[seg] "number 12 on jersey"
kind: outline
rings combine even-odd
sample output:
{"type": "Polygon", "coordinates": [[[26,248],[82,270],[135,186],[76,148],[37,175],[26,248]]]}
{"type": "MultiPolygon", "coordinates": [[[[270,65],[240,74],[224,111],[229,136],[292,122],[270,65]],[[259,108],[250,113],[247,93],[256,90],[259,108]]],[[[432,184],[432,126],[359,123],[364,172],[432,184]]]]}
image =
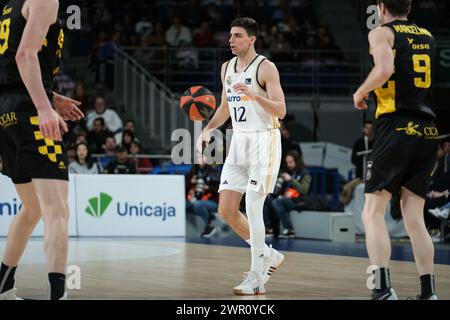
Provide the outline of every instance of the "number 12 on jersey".
{"type": "Polygon", "coordinates": [[[246,111],[245,107],[241,106],[243,107],[233,107],[234,113],[234,118],[236,122],[246,122],[245,111],[246,111]]]}

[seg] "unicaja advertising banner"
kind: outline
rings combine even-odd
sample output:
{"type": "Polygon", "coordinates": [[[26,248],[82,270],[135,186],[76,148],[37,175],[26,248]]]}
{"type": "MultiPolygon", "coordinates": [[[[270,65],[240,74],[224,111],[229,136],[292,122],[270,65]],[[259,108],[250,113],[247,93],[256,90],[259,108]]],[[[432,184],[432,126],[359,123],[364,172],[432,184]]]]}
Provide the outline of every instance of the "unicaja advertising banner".
{"type": "Polygon", "coordinates": [[[153,176],[121,175],[78,175],[76,182],[76,192],[78,231],[79,236],[185,236],[185,217],[184,176],[167,176],[157,175],[153,176]]]}
{"type": "MultiPolygon", "coordinates": [[[[19,212],[22,206],[20,199],[12,182],[8,177],[0,174],[0,236],[7,236],[9,227],[13,219],[19,212]]],[[[71,175],[69,185],[69,208],[70,212],[69,223],[69,236],[77,236],[76,223],[75,208],[74,189],[75,185],[73,176],[71,175]]],[[[44,236],[44,224],[42,218],[33,232],[32,236],[44,236]]]]}

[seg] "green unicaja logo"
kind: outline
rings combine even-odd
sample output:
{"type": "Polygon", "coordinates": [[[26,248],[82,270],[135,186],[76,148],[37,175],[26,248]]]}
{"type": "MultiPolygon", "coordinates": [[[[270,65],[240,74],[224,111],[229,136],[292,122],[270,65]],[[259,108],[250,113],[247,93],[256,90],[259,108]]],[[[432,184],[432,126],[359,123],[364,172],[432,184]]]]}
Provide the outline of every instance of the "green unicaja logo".
{"type": "Polygon", "coordinates": [[[99,197],[94,197],[88,200],[90,204],[86,207],[85,212],[93,217],[98,218],[102,217],[106,210],[110,204],[113,198],[109,195],[105,193],[100,193],[99,197]]]}

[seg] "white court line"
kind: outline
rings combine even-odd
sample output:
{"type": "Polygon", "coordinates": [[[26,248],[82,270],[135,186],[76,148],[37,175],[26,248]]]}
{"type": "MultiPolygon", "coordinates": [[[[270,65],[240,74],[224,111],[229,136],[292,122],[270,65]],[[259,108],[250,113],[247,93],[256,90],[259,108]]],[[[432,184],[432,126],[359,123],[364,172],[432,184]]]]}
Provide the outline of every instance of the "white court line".
{"type": "MultiPolygon", "coordinates": [[[[120,243],[116,241],[112,242],[102,241],[69,241],[68,260],[68,264],[83,262],[110,261],[137,259],[160,257],[178,254],[181,250],[180,249],[159,247],[155,246],[143,246],[143,243],[120,243]]],[[[47,262],[43,247],[43,241],[30,241],[21,259],[21,264],[42,264],[47,262]]],[[[4,251],[5,242],[2,240],[0,253],[4,251]]]]}

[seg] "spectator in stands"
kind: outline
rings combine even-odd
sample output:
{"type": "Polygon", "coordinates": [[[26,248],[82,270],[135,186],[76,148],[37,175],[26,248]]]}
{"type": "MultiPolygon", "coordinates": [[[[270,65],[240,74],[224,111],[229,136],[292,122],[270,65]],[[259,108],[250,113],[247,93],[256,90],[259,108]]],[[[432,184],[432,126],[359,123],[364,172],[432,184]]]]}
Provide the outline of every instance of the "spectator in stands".
{"type": "Polygon", "coordinates": [[[450,154],[446,153],[446,149],[448,149],[448,142],[444,142],[439,144],[436,156],[435,164],[432,170],[431,175],[431,184],[430,182],[431,187],[434,187],[434,184],[439,182],[442,176],[449,171],[450,167],[449,164],[449,160],[450,154]]]}
{"type": "Polygon", "coordinates": [[[183,25],[181,20],[179,17],[175,17],[172,19],[172,23],[170,27],[166,32],[166,42],[169,46],[174,47],[178,47],[187,46],[191,44],[192,40],[192,35],[190,29],[183,25]]]}
{"type": "Polygon", "coordinates": [[[437,218],[444,219],[448,219],[450,211],[450,205],[449,192],[450,188],[440,192],[438,191],[431,191],[429,195],[429,197],[434,199],[439,198],[445,198],[445,203],[443,206],[435,208],[436,209],[429,209],[429,213],[436,217],[437,218]]]}
{"type": "Polygon", "coordinates": [[[425,217],[425,222],[427,227],[430,231],[433,241],[439,242],[441,234],[440,231],[441,224],[441,220],[447,220],[449,212],[449,205],[450,175],[450,171],[446,171],[448,172],[443,173],[438,177],[434,177],[434,183],[432,187],[425,200],[425,205],[424,209],[425,217]]]}
{"type": "Polygon", "coordinates": [[[274,10],[272,16],[272,21],[275,23],[281,22],[285,16],[291,16],[293,12],[292,13],[292,9],[289,6],[289,4],[287,0],[280,0],[279,3],[279,7],[274,10]]]}
{"type": "Polygon", "coordinates": [[[54,81],[56,92],[57,92],[62,95],[68,97],[72,97],[74,96],[75,84],[71,77],[63,72],[60,72],[55,75],[54,81]]]}
{"type": "Polygon", "coordinates": [[[213,47],[215,46],[215,42],[214,33],[211,31],[209,23],[205,21],[201,23],[200,27],[194,32],[193,39],[193,45],[197,47],[213,47]]]}
{"type": "Polygon", "coordinates": [[[97,165],[93,160],[90,155],[87,144],[85,143],[79,143],[76,147],[75,161],[71,162],[68,167],[69,173],[76,174],[97,174],[99,173],[97,165]]]}
{"type": "Polygon", "coordinates": [[[132,132],[134,135],[136,131],[135,125],[135,121],[131,119],[127,119],[124,124],[124,130],[128,130],[132,132]]]}
{"type": "Polygon", "coordinates": [[[103,173],[108,174],[136,174],[136,168],[134,162],[130,162],[128,159],[128,153],[125,147],[119,145],[116,149],[116,159],[115,159],[108,164],[105,168],[103,173]]]}
{"type": "Polygon", "coordinates": [[[215,228],[212,224],[213,219],[215,219],[214,213],[216,213],[218,209],[218,192],[220,177],[216,169],[209,165],[205,164],[201,156],[200,155],[199,164],[194,165],[187,177],[186,186],[187,184],[187,191],[186,214],[194,214],[199,216],[205,221],[205,228],[201,236],[204,237],[210,237],[216,232],[215,228]]]}
{"type": "Polygon", "coordinates": [[[211,2],[207,4],[206,9],[204,15],[204,20],[209,21],[210,24],[212,29],[216,31],[220,31],[224,30],[228,27],[223,19],[223,15],[221,9],[220,11],[219,5],[211,2]]]}
{"type": "Polygon", "coordinates": [[[265,49],[269,48],[271,43],[270,38],[270,33],[269,28],[267,24],[262,23],[260,26],[260,34],[258,40],[255,45],[258,47],[256,48],[265,49]]]}
{"type": "Polygon", "coordinates": [[[270,207],[266,212],[272,210],[277,216],[281,222],[284,229],[280,235],[281,238],[291,238],[295,237],[295,234],[290,217],[290,211],[292,210],[301,203],[306,201],[310,189],[312,177],[305,168],[305,165],[302,156],[296,151],[289,151],[285,158],[286,166],[286,170],[282,170],[273,193],[275,199],[269,203],[270,207]]]}
{"type": "Polygon", "coordinates": [[[374,125],[372,121],[366,120],[363,125],[362,132],[363,136],[354,142],[351,159],[352,163],[356,168],[356,178],[363,180],[364,156],[358,156],[357,153],[359,152],[371,150],[373,142],[374,134],[374,125]]]}
{"type": "Polygon", "coordinates": [[[136,141],[132,141],[130,145],[130,154],[132,159],[135,164],[137,172],[137,173],[142,174],[149,174],[153,168],[153,164],[149,158],[142,158],[137,156],[142,154],[142,148],[140,143],[136,141]]]}
{"type": "Polygon", "coordinates": [[[280,51],[284,51],[292,49],[289,43],[285,38],[284,34],[280,32],[281,33],[278,33],[276,38],[274,42],[273,41],[270,48],[271,50],[280,51]]]}
{"type": "Polygon", "coordinates": [[[76,150],[75,145],[71,144],[70,143],[67,147],[67,155],[69,163],[70,163],[76,160],[76,150]]]}
{"type": "Polygon", "coordinates": [[[149,50],[149,49],[151,45],[150,40],[150,36],[146,34],[145,34],[141,36],[140,45],[140,49],[135,50],[133,54],[132,53],[133,58],[137,61],[145,68],[149,69],[150,66],[153,58],[153,50],[149,50]]]}
{"type": "Polygon", "coordinates": [[[292,151],[297,151],[302,157],[302,151],[299,143],[293,140],[293,139],[287,125],[283,120],[283,122],[279,121],[281,122],[281,126],[280,130],[281,134],[282,154],[282,159],[286,159],[287,152],[292,151]]]}
{"type": "Polygon", "coordinates": [[[89,143],[89,148],[92,153],[96,153],[100,154],[104,152],[103,147],[106,141],[106,137],[112,136],[112,132],[106,128],[104,119],[101,117],[94,119],[92,130],[89,133],[87,139],[89,143]]]}
{"type": "Polygon", "coordinates": [[[142,35],[147,33],[151,33],[153,28],[153,25],[148,17],[145,14],[141,16],[140,20],[136,23],[135,28],[135,33],[139,35],[142,35]]]}
{"type": "Polygon", "coordinates": [[[312,34],[311,34],[307,36],[306,41],[306,45],[305,49],[310,50],[316,50],[317,48],[317,42],[316,37],[312,34]]]}
{"type": "MultiPolygon", "coordinates": [[[[123,131],[127,130],[132,132],[133,133],[134,141],[140,142],[140,139],[136,137],[136,132],[135,121],[131,119],[127,119],[124,123],[123,131]]],[[[116,141],[122,141],[123,139],[123,132],[120,133],[115,135],[116,139],[116,141]]]]}
{"type": "Polygon", "coordinates": [[[103,148],[103,153],[107,156],[114,156],[116,155],[117,145],[116,141],[114,137],[115,136],[108,136],[105,141],[105,143],[102,148],[103,148]]]}
{"type": "Polygon", "coordinates": [[[289,25],[290,33],[286,35],[289,42],[293,48],[298,48],[302,45],[301,44],[305,42],[306,35],[304,33],[300,25],[299,24],[297,19],[293,18],[292,17],[289,21],[289,25]]]}
{"type": "Polygon", "coordinates": [[[113,110],[106,107],[106,103],[104,98],[100,96],[97,96],[94,102],[94,110],[88,113],[86,117],[86,126],[88,130],[93,130],[93,123],[95,119],[100,117],[104,119],[105,124],[106,128],[114,134],[122,131],[123,127],[122,121],[118,114],[113,110]]]}
{"type": "Polygon", "coordinates": [[[98,51],[98,56],[97,77],[97,81],[104,84],[107,84],[109,89],[112,89],[113,81],[114,60],[115,56],[116,48],[120,45],[121,35],[119,32],[115,32],[111,37],[111,40],[106,42],[101,45],[98,51]]]}
{"type": "Polygon", "coordinates": [[[87,114],[90,108],[89,102],[89,96],[86,94],[84,86],[82,83],[78,83],[75,88],[74,95],[74,100],[78,100],[81,104],[77,107],[86,115],[87,114]]]}
{"type": "MultiPolygon", "coordinates": [[[[355,173],[355,177],[343,186],[339,199],[341,206],[345,206],[351,201],[353,197],[353,193],[356,186],[364,182],[364,173],[365,159],[367,159],[367,154],[366,156],[360,155],[356,155],[360,152],[371,150],[373,142],[374,134],[374,126],[372,121],[368,120],[364,122],[362,130],[363,135],[360,139],[356,140],[353,146],[351,159],[352,163],[356,168],[355,173]]],[[[394,196],[393,199],[397,199],[394,196]]]]}
{"type": "Polygon", "coordinates": [[[149,45],[153,47],[161,47],[165,46],[166,42],[165,41],[165,36],[163,27],[162,23],[158,22],[159,23],[156,23],[153,31],[149,36],[149,45]]]}
{"type": "Polygon", "coordinates": [[[135,139],[134,138],[134,134],[132,131],[128,130],[124,130],[123,132],[122,139],[122,146],[124,146],[130,154],[130,150],[131,144],[135,139]]]}
{"type": "Polygon", "coordinates": [[[83,143],[88,144],[88,142],[87,133],[85,131],[81,130],[82,131],[79,131],[76,137],[75,144],[76,145],[83,143]]]}

